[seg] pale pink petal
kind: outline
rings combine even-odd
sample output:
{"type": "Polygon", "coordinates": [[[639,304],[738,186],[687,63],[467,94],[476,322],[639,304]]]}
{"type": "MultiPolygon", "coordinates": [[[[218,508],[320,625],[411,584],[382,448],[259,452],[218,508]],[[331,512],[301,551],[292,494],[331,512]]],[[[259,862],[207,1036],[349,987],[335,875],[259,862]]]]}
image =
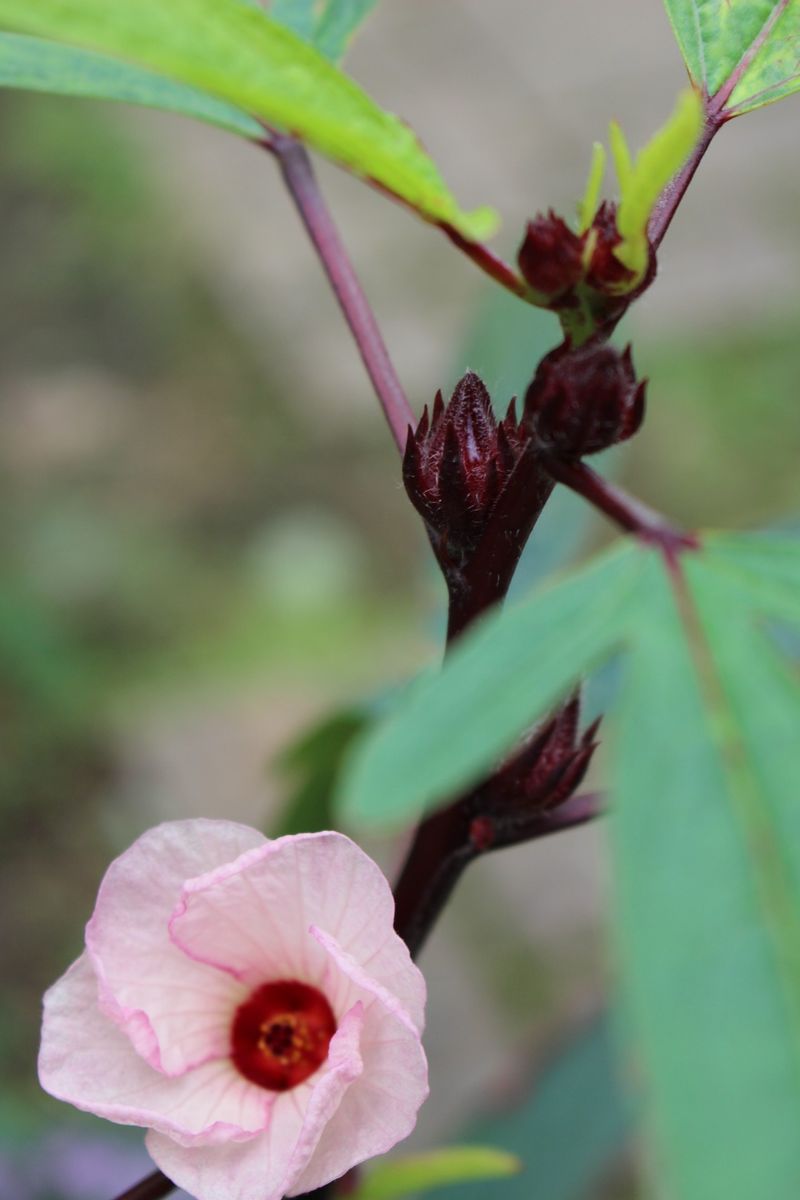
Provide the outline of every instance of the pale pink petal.
{"type": "Polygon", "coordinates": [[[87,954],[82,955],[45,995],[39,1074],[41,1085],[53,1096],[115,1122],[155,1128],[188,1145],[234,1141],[250,1138],[268,1125],[275,1095],[245,1081],[227,1060],[206,1064],[175,1078],[168,1078],[151,1067],[136,1053],[124,1032],[98,1009],[98,982],[87,954]]]}
{"type": "Polygon", "coordinates": [[[231,1015],[243,995],[230,977],[205,969],[182,953],[169,938],[168,922],[186,879],[206,873],[267,841],[258,831],[232,822],[200,819],[165,823],[144,834],[110,866],[101,885],[95,911],[87,927],[86,942],[100,985],[100,1003],[103,1011],[124,1029],[139,1054],[152,1066],[170,1076],[227,1054],[231,1015]]]}
{"type": "Polygon", "coordinates": [[[363,1063],[362,1073],[344,1095],[338,1107],[327,1123],[306,1169],[299,1175],[288,1194],[299,1195],[340,1176],[357,1163],[386,1152],[409,1134],[415,1126],[418,1111],[428,1094],[427,1062],[418,1032],[402,1005],[330,937],[315,928],[313,934],[329,955],[330,977],[337,973],[349,982],[349,999],[358,998],[365,1011],[359,1047],[363,1063]]]}
{"type": "Polygon", "coordinates": [[[291,1091],[280,1094],[275,1102],[269,1127],[264,1133],[245,1143],[187,1149],[159,1133],[149,1133],[146,1140],[148,1151],[159,1168],[174,1182],[199,1200],[278,1200],[292,1190],[294,1182],[307,1166],[327,1125],[362,1068],[359,1047],[362,1018],[361,1006],[357,1005],[343,1020],[331,1043],[328,1061],[313,1081],[291,1091]]]}
{"type": "MultiPolygon", "coordinates": [[[[418,1029],[422,1027],[426,985],[403,943],[393,930],[394,904],[389,884],[375,863],[352,840],[338,833],[326,832],[281,838],[186,884],[170,927],[175,943],[197,960],[221,968],[252,987],[268,979],[291,976],[318,985],[326,959],[307,932],[312,924],[325,930],[380,983],[398,997],[418,1029]]],[[[337,1009],[340,1017],[349,1005],[337,1009]]]]}

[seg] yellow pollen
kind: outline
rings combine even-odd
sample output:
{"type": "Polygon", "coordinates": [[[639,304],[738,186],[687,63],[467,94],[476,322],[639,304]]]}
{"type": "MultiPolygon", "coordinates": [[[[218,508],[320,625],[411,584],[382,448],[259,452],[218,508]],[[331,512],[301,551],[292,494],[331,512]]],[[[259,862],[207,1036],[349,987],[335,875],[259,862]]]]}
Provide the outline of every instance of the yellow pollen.
{"type": "Polygon", "coordinates": [[[280,1062],[289,1065],[297,1062],[310,1050],[312,1042],[306,1022],[298,1020],[296,1015],[289,1013],[283,1013],[269,1019],[261,1024],[258,1046],[263,1053],[280,1062]]]}

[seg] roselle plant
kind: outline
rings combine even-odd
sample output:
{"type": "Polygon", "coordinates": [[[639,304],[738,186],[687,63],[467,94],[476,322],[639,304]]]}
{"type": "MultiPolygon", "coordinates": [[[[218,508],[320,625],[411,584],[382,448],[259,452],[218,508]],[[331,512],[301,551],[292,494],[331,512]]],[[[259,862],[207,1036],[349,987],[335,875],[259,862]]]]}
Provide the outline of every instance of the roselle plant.
{"type": "MultiPolygon", "coordinates": [[[[635,155],[613,122],[607,139],[616,182],[606,187],[606,149],[596,144],[578,213],[532,213],[511,266],[484,244],[498,223],[492,210],[462,211],[410,128],[374,103],[336,64],[375,0],[274,0],[268,14],[253,0],[0,0],[0,81],[7,86],[135,102],[194,116],[247,138],[279,168],[349,324],[400,455],[398,469],[448,589],[449,614],[445,663],[407,687],[380,722],[346,718],[347,763],[332,755],[343,815],[352,830],[417,827],[392,897],[374,865],[344,836],[286,829],[276,842],[225,821],[169,823],[145,836],[110,867],[87,932],[87,953],[48,994],[40,1077],[52,1092],[111,1119],[148,1126],[150,1151],[163,1168],[124,1194],[127,1200],[155,1200],[185,1182],[201,1200],[269,1200],[282,1194],[394,1196],[459,1179],[502,1175],[511,1164],[491,1151],[462,1148],[340,1175],[407,1135],[425,1091],[421,978],[413,962],[467,864],[497,849],[551,835],[609,813],[625,1037],[643,1085],[654,1191],[678,1200],[791,1200],[800,1190],[800,691],[784,632],[800,624],[800,548],[790,533],[718,534],[679,529],[595,471],[586,458],[634,436],[646,417],[646,390],[631,349],[612,337],[628,308],[657,281],[665,234],[712,140],[731,119],[799,91],[800,0],[665,0],[691,80],[659,132],[635,155]],[[523,397],[490,396],[479,376],[466,372],[449,398],[434,390],[422,413],[413,413],[316,181],[307,147],[317,150],[431,223],[498,286],[557,317],[561,338],[531,371],[523,397]],[[506,610],[500,607],[536,522],[558,485],[574,491],[624,532],[611,549],[506,610]],[[620,694],[600,723],[581,720],[581,681],[611,659],[622,663],[620,694]],[[580,790],[600,738],[611,746],[607,792],[580,790]],[[179,990],[212,996],[198,1021],[174,1007],[179,990]],[[391,1064],[374,1047],[400,1045],[391,1064]]],[[[536,1197],[536,1161],[528,1163],[531,1196],[536,1197]]]]}

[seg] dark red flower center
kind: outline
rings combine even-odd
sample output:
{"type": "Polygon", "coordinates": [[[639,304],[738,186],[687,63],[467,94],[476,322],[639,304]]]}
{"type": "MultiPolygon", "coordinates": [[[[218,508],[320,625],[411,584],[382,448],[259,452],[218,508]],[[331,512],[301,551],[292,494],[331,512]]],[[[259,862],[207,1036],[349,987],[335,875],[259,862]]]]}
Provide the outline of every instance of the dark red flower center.
{"type": "Polygon", "coordinates": [[[250,1081],[270,1090],[285,1091],[303,1082],[319,1068],[327,1057],[329,1044],[337,1028],[335,1017],[325,996],[314,987],[292,979],[263,984],[236,1010],[231,1031],[231,1057],[239,1072],[250,1081]]]}

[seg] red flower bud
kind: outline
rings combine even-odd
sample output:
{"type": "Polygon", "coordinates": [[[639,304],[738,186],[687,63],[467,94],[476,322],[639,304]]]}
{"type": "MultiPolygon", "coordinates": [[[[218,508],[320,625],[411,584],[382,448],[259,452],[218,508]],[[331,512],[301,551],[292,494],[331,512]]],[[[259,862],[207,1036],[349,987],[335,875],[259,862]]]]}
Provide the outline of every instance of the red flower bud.
{"type": "Polygon", "coordinates": [[[605,201],[600,207],[595,217],[589,233],[593,243],[593,249],[587,270],[586,281],[590,287],[607,295],[622,297],[629,302],[635,292],[638,296],[653,281],[656,269],[655,254],[651,251],[650,264],[644,278],[632,289],[635,276],[616,256],[614,250],[623,242],[616,225],[616,205],[605,201]]]}
{"type": "Polygon", "coordinates": [[[534,435],[544,448],[566,456],[575,457],[598,452],[628,438],[638,430],[644,415],[645,383],[636,380],[629,347],[621,354],[608,344],[588,343],[575,350],[566,342],[542,359],[526,395],[523,421],[528,423],[534,435]]]}
{"type": "Polygon", "coordinates": [[[477,542],[495,503],[528,440],[528,434],[517,421],[513,400],[504,420],[496,422],[488,391],[478,376],[470,371],[459,382],[448,405],[444,405],[441,393],[437,394],[430,420],[426,406],[416,431],[409,430],[403,465],[403,479],[409,497],[426,522],[440,556],[450,561],[463,559],[477,542]]]}
{"type": "Polygon", "coordinates": [[[562,297],[579,282],[583,274],[583,256],[584,238],[577,236],[551,208],[547,215],[538,215],[534,221],[528,223],[525,237],[518,253],[518,261],[521,272],[527,283],[536,291],[551,301],[562,297]]]}
{"type": "Polygon", "coordinates": [[[489,794],[490,810],[497,818],[528,815],[533,811],[551,810],[567,800],[579,786],[583,779],[597,744],[595,740],[599,719],[587,728],[583,734],[579,734],[580,702],[577,693],[542,726],[497,774],[492,781],[489,794]]]}

